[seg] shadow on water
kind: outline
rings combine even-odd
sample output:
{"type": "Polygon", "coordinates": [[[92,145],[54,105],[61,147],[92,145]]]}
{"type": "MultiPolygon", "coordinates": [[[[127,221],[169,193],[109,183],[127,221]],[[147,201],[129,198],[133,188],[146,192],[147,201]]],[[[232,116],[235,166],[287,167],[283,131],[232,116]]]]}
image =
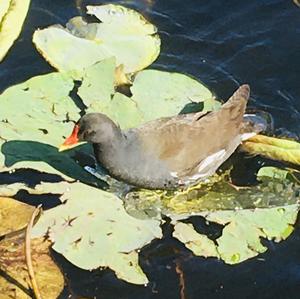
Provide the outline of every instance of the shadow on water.
{"type": "MultiPolygon", "coordinates": [[[[105,183],[96,178],[84,170],[81,165],[75,162],[70,153],[64,152],[58,152],[57,148],[48,144],[32,141],[13,140],[4,143],[1,148],[1,151],[5,157],[5,166],[10,167],[19,162],[44,162],[63,174],[75,180],[78,180],[82,182],[102,188],[106,187],[105,183]]],[[[73,156],[76,151],[72,150],[73,156]]]]}

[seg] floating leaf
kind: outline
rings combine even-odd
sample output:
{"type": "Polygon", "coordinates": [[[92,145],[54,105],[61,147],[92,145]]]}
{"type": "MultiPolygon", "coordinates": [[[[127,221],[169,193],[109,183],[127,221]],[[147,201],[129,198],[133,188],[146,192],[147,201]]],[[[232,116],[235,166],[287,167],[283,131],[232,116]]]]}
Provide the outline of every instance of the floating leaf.
{"type": "Polygon", "coordinates": [[[101,112],[107,115],[120,125],[124,129],[134,127],[148,121],[156,119],[160,117],[172,116],[181,112],[184,106],[192,102],[203,104],[204,111],[217,109],[221,104],[214,99],[212,93],[199,82],[183,74],[152,70],[148,70],[139,72],[133,82],[131,89],[133,94],[132,97],[128,97],[118,92],[114,93],[114,75],[115,65],[114,59],[108,59],[102,61],[87,68],[84,72],[82,84],[77,92],[87,107],[87,112],[101,112]]]}
{"type": "Polygon", "coordinates": [[[254,137],[249,139],[241,145],[241,149],[251,154],[257,154],[261,155],[270,159],[288,162],[293,164],[300,165],[300,143],[295,141],[277,138],[261,135],[257,135],[254,137]]]}
{"type": "Polygon", "coordinates": [[[138,13],[133,10],[120,6],[111,4],[100,6],[88,6],[88,13],[96,16],[103,23],[96,23],[88,24],[80,17],[73,19],[66,25],[67,29],[58,26],[54,26],[41,30],[36,30],[33,36],[33,41],[39,51],[51,65],[61,71],[71,72],[74,78],[80,79],[81,75],[83,69],[96,63],[106,58],[115,57],[117,66],[124,65],[124,73],[134,73],[148,66],[156,59],[159,54],[160,48],[160,40],[158,36],[156,27],[151,24],[147,21],[138,13]]]}
{"type": "Polygon", "coordinates": [[[174,227],[173,237],[177,238],[180,241],[197,256],[210,257],[219,257],[219,256],[215,243],[211,240],[205,235],[200,234],[195,231],[192,225],[193,224],[188,224],[180,222],[178,222],[174,227]]]}
{"type": "Polygon", "coordinates": [[[278,179],[282,181],[288,178],[289,172],[289,171],[282,169],[281,169],[274,167],[263,167],[258,171],[257,176],[258,178],[262,177],[266,177],[278,179]]]}
{"type": "MultiPolygon", "coordinates": [[[[22,233],[10,238],[0,241],[0,269],[3,275],[0,276],[0,298],[9,298],[28,299],[32,298],[31,286],[25,261],[25,256],[24,243],[25,237],[22,233]]],[[[34,271],[42,298],[56,299],[59,296],[64,287],[64,279],[62,274],[58,267],[54,262],[51,257],[49,249],[51,245],[50,241],[46,241],[42,238],[31,240],[31,253],[34,271]]]]}
{"type": "Polygon", "coordinates": [[[299,7],[300,7],[300,1],[298,0],[293,0],[294,3],[299,7]]]}
{"type": "Polygon", "coordinates": [[[16,195],[18,191],[22,190],[26,190],[29,194],[60,194],[64,193],[67,188],[68,190],[68,186],[69,186],[67,182],[61,181],[63,182],[53,183],[47,183],[43,182],[33,187],[30,187],[23,183],[16,183],[8,185],[0,185],[0,195],[8,197],[8,196],[12,196],[16,195]]]}
{"type": "Polygon", "coordinates": [[[104,60],[89,67],[85,69],[83,74],[82,83],[78,90],[78,95],[82,98],[83,102],[87,107],[88,111],[96,111],[101,112],[101,107],[106,106],[110,101],[115,92],[114,87],[114,77],[115,67],[116,67],[114,58],[110,58],[104,60]]]}
{"type": "Polygon", "coordinates": [[[21,31],[29,6],[31,0],[1,0],[0,7],[0,61],[2,60],[12,45],[19,35],[21,31]]]}
{"type": "Polygon", "coordinates": [[[62,254],[72,263],[81,268],[90,270],[100,267],[108,267],[115,271],[118,277],[130,282],[138,284],[142,284],[147,283],[147,279],[138,264],[138,256],[136,250],[151,242],[155,238],[161,238],[160,222],[156,220],[142,220],[136,219],[128,215],[124,209],[122,201],[113,194],[79,183],[66,184],[65,189],[61,198],[66,203],[45,212],[41,217],[33,230],[33,235],[36,236],[48,235],[54,243],[53,249],[62,254]]]}
{"type": "Polygon", "coordinates": [[[130,214],[141,218],[158,217],[161,213],[168,216],[174,221],[181,219],[185,219],[193,215],[197,215],[204,211],[228,210],[258,208],[265,208],[277,206],[290,205],[297,203],[299,199],[298,189],[293,181],[277,179],[271,179],[268,177],[260,177],[261,182],[259,185],[240,189],[236,188],[226,181],[227,174],[221,176],[215,175],[211,177],[208,182],[202,182],[183,191],[159,191],[141,190],[128,193],[124,201],[126,209],[130,214]]]}
{"type": "Polygon", "coordinates": [[[152,120],[160,117],[171,116],[178,114],[186,104],[193,102],[200,102],[211,101],[213,97],[212,93],[202,84],[196,80],[183,74],[177,73],[173,73],[155,70],[145,70],[138,73],[134,80],[133,86],[131,88],[133,102],[136,102],[143,116],[144,120],[152,120]]]}
{"type": "Polygon", "coordinates": [[[226,263],[233,264],[241,262],[252,257],[256,256],[260,253],[264,252],[268,249],[261,244],[261,237],[269,239],[278,242],[285,239],[291,234],[294,229],[292,225],[296,222],[299,209],[299,205],[297,204],[287,206],[264,209],[229,211],[206,212],[199,214],[202,216],[208,221],[218,223],[225,226],[222,232],[222,236],[217,239],[217,250],[221,257],[226,263]]]}
{"type": "Polygon", "coordinates": [[[0,25],[2,21],[2,19],[6,14],[9,8],[11,0],[2,0],[0,3],[0,25]]]}
{"type": "Polygon", "coordinates": [[[11,198],[7,197],[0,197],[0,237],[4,235],[21,229],[25,227],[28,223],[30,219],[34,209],[35,208],[31,206],[11,198]]]}
{"type": "Polygon", "coordinates": [[[219,257],[225,262],[229,264],[235,264],[246,260],[266,251],[267,247],[263,246],[260,238],[274,239],[277,242],[285,239],[291,234],[294,229],[292,225],[296,222],[299,207],[298,203],[293,205],[266,209],[227,211],[206,212],[198,214],[204,217],[208,221],[217,223],[224,226],[221,237],[216,240],[216,244],[206,236],[195,231],[192,225],[179,222],[175,224],[173,236],[183,243],[189,249],[196,255],[206,257],[219,257]]]}
{"type": "Polygon", "coordinates": [[[71,78],[66,75],[58,73],[50,73],[50,74],[34,77],[25,82],[9,88],[3,92],[0,96],[1,109],[0,114],[0,142],[1,146],[0,161],[0,169],[5,171],[20,168],[30,168],[61,175],[66,179],[79,179],[86,182],[99,183],[96,179],[81,168],[69,155],[69,153],[59,153],[57,148],[69,134],[73,127],[73,122],[68,122],[69,119],[77,120],[80,117],[79,110],[69,96],[74,84],[71,78]]]}

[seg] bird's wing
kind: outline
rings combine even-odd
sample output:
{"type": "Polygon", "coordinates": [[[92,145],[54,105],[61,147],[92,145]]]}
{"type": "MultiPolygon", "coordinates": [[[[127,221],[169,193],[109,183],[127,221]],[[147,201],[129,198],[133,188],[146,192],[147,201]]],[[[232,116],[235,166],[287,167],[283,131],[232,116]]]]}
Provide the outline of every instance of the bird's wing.
{"type": "Polygon", "coordinates": [[[174,117],[161,119],[147,123],[136,129],[145,151],[149,151],[153,155],[164,161],[172,172],[176,173],[180,176],[185,176],[193,172],[195,168],[207,157],[223,150],[230,150],[234,146],[233,152],[236,147],[236,138],[239,134],[249,94],[249,87],[243,84],[234,94],[218,111],[206,113],[198,113],[183,115],[179,115],[174,117]]]}

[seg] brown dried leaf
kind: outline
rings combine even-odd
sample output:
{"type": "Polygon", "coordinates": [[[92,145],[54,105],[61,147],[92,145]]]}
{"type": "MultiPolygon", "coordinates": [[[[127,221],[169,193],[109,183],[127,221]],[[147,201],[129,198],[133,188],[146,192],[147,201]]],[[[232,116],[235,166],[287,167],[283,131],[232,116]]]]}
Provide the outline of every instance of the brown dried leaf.
{"type": "Polygon", "coordinates": [[[0,197],[0,237],[11,232],[19,230],[26,226],[32,214],[34,207],[31,206],[18,201],[12,198],[6,197],[0,197]]]}
{"type": "MultiPolygon", "coordinates": [[[[0,298],[11,298],[26,299],[31,298],[30,282],[26,265],[25,258],[24,240],[25,238],[24,234],[17,234],[19,235],[0,241],[0,298]]],[[[64,281],[63,276],[59,269],[50,256],[49,248],[51,244],[49,241],[46,241],[42,238],[36,238],[31,241],[32,258],[33,266],[37,282],[38,283],[42,298],[53,299],[58,297],[64,286],[64,281]]]]}

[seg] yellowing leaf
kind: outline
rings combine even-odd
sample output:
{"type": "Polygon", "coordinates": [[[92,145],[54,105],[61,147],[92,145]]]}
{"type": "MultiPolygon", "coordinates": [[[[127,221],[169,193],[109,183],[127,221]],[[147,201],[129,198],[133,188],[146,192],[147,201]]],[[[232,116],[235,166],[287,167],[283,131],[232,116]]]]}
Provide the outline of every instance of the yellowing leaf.
{"type": "Polygon", "coordinates": [[[257,154],[261,155],[270,159],[288,162],[293,164],[300,165],[300,143],[295,141],[277,138],[262,135],[258,135],[249,139],[241,145],[241,149],[251,154],[257,154]]]}
{"type": "Polygon", "coordinates": [[[239,209],[264,208],[296,204],[299,200],[299,194],[297,186],[293,181],[285,180],[281,180],[281,178],[265,177],[260,177],[260,184],[247,188],[238,189],[234,187],[226,181],[226,174],[221,176],[215,175],[209,178],[209,182],[201,182],[197,185],[182,191],[161,191],[139,190],[128,193],[124,202],[126,209],[130,214],[142,217],[146,215],[156,216],[162,213],[173,220],[185,219],[193,215],[198,215],[204,211],[231,210],[239,209]]]}
{"type": "Polygon", "coordinates": [[[0,237],[4,235],[21,229],[27,226],[33,212],[34,208],[31,206],[11,198],[7,197],[0,197],[0,237]]]}
{"type": "MultiPolygon", "coordinates": [[[[0,275],[0,298],[9,298],[28,299],[32,298],[31,286],[25,261],[24,241],[25,237],[24,234],[20,234],[0,241],[0,271],[6,275],[0,275]],[[9,277],[11,279],[5,279],[9,277]]],[[[51,258],[50,249],[51,243],[41,238],[31,240],[31,252],[33,267],[37,282],[42,298],[53,299],[58,298],[64,287],[64,279],[60,270],[51,258]]]]}
{"type": "Polygon", "coordinates": [[[23,23],[27,14],[28,8],[29,8],[30,0],[10,0],[10,1],[5,0],[1,0],[0,9],[0,61],[2,60],[12,45],[19,35],[21,31],[23,23]],[[9,1],[9,7],[7,6],[9,1]]]}
{"type": "Polygon", "coordinates": [[[7,12],[8,11],[11,0],[1,0],[0,3],[0,25],[2,21],[2,19],[5,15],[7,12]]]}

